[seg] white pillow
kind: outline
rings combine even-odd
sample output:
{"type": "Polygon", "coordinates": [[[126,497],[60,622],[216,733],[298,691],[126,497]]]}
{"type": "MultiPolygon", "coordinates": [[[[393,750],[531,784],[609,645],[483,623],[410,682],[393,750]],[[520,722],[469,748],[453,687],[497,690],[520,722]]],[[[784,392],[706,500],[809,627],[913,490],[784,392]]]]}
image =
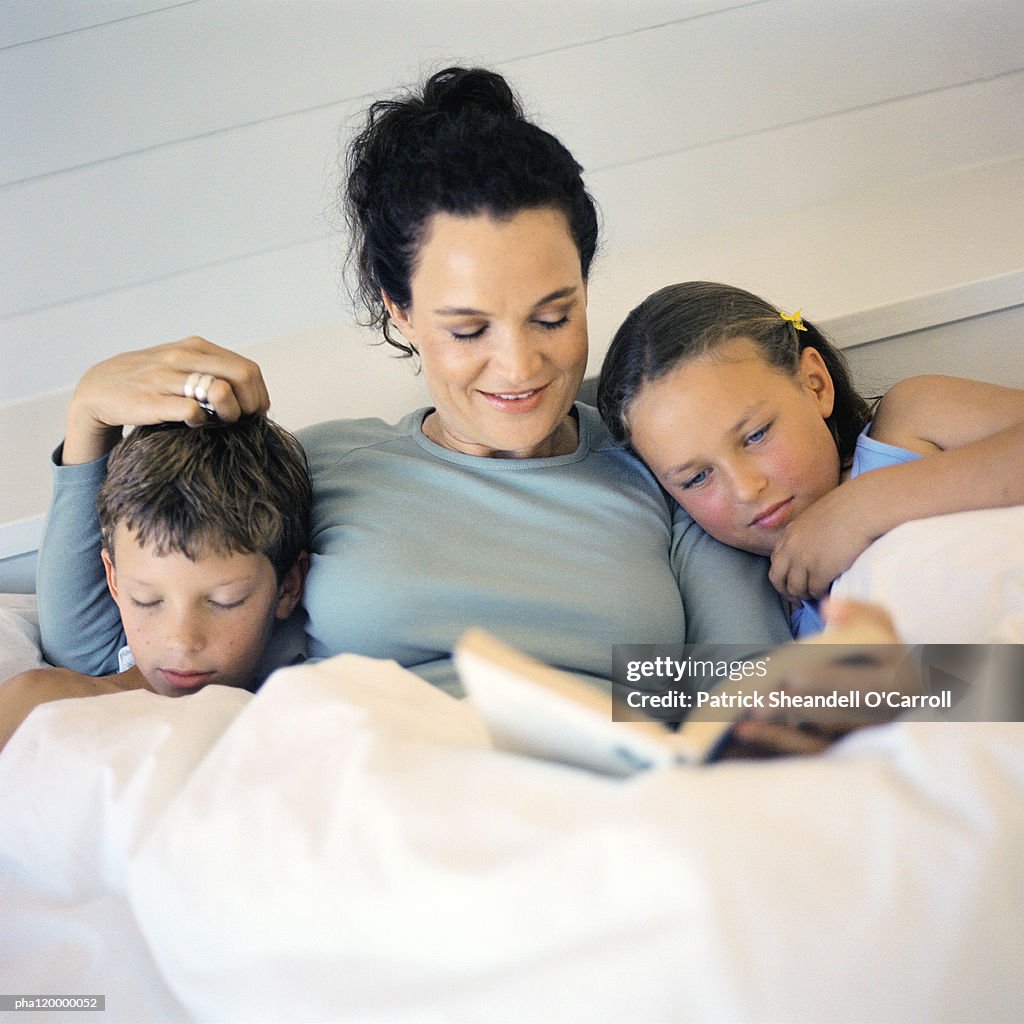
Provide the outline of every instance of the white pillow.
{"type": "Polygon", "coordinates": [[[46,666],[40,651],[40,637],[35,594],[7,594],[0,594],[0,682],[23,671],[46,666]]]}
{"type": "Polygon", "coordinates": [[[1024,609],[1024,506],[957,513],[905,523],[877,540],[834,584],[832,595],[878,602],[890,610],[900,635],[907,644],[977,643],[1019,637],[1024,609]]]}

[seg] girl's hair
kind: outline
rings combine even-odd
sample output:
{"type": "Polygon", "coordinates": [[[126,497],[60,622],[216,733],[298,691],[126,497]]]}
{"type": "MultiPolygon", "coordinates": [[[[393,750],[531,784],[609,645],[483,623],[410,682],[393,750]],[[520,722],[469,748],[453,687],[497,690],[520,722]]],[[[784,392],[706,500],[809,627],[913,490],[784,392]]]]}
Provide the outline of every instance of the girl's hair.
{"type": "Polygon", "coordinates": [[[411,280],[431,217],[439,212],[463,216],[485,214],[503,221],[526,209],[553,208],[563,213],[580,256],[583,277],[586,281],[598,240],[598,211],[581,178],[581,167],[560,141],[525,118],[519,101],[503,77],[487,70],[450,67],[431,76],[421,91],[371,104],[364,127],[349,146],[344,206],[351,239],[349,270],[354,271],[353,296],[367,313],[366,325],[381,329],[385,341],[409,357],[412,347],[392,335],[381,291],[402,309],[411,303],[411,280]]]}
{"type": "Polygon", "coordinates": [[[766,363],[795,377],[802,351],[812,347],[820,353],[836,389],[832,414],[826,419],[844,466],[852,457],[857,438],[871,418],[871,405],[854,389],[846,358],[812,322],[804,320],[802,332],[775,307],[755,295],[735,287],[710,282],[688,282],[659,289],[634,308],[617,331],[603,363],[598,386],[598,408],[613,438],[622,445],[630,443],[629,408],[643,387],[672,371],[679,363],[710,353],[732,339],[748,338],[758,346],[766,363]]]}
{"type": "Polygon", "coordinates": [[[274,566],[279,582],[308,546],[311,486],[308,462],[299,441],[279,425],[259,415],[249,415],[232,424],[214,420],[202,425],[170,424],[136,427],[110,453],[106,478],[98,496],[97,505],[103,545],[114,559],[114,533],[119,522],[134,532],[138,544],[153,547],[159,555],[178,552],[195,561],[206,552],[265,554],[274,566]]]}

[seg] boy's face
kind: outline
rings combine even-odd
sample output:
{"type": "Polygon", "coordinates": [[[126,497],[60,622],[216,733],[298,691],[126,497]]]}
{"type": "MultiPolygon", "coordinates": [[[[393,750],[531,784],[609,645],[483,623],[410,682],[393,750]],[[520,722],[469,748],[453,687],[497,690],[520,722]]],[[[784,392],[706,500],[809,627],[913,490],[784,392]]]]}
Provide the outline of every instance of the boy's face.
{"type": "Polygon", "coordinates": [[[287,618],[300,599],[304,574],[302,565],[295,566],[278,585],[273,565],[264,554],[224,554],[205,551],[195,562],[178,552],[161,555],[137,542],[134,533],[119,523],[114,534],[114,561],[106,551],[102,551],[109,588],[119,608],[126,637],[138,667],[153,690],[165,696],[192,694],[208,684],[250,688],[275,618],[287,618]]]}

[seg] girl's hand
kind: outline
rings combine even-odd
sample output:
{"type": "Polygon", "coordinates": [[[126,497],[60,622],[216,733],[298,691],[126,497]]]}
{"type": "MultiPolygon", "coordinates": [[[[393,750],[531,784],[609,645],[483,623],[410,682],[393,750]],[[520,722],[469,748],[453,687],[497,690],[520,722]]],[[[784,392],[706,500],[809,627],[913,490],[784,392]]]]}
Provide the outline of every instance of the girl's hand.
{"type": "Polygon", "coordinates": [[[872,507],[868,488],[857,486],[862,480],[868,483],[871,473],[829,492],[795,518],[786,528],[771,555],[770,581],[779,592],[793,601],[824,596],[837,576],[847,569],[875,538],[870,523],[872,507]]]}
{"type": "Polygon", "coordinates": [[[122,426],[182,421],[194,425],[204,422],[208,415],[195,398],[185,398],[185,384],[193,373],[212,376],[205,400],[219,418],[232,423],[244,413],[265,413],[269,408],[269,394],[257,363],[196,336],[183,340],[138,351],[123,353],[95,365],[83,375],[71,399],[62,461],[67,465],[92,461],[108,451],[120,436],[122,426]]]}

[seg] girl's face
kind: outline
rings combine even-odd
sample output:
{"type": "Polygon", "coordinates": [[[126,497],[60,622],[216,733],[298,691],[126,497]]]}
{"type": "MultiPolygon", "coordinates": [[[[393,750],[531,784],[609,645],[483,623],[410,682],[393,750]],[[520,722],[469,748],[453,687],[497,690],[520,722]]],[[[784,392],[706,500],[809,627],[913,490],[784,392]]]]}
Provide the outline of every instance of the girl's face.
{"type": "Polygon", "coordinates": [[[708,355],[685,361],[662,378],[644,385],[627,414],[632,444],[663,486],[709,534],[728,545],[763,555],[770,554],[786,525],[811,504],[838,485],[840,478],[839,454],[825,420],[831,413],[834,400],[833,382],[817,350],[804,350],[796,379],[766,363],[754,341],[742,337],[725,343],[708,355]]]}
{"type": "Polygon", "coordinates": [[[418,351],[435,412],[423,425],[428,436],[449,448],[474,455],[530,458],[563,453],[575,449],[574,430],[567,417],[586,369],[588,343],[586,321],[587,295],[579,256],[563,213],[549,209],[530,209],[501,222],[488,216],[434,215],[419,253],[411,284],[412,302],[404,311],[384,296],[388,311],[403,336],[418,351]]]}

